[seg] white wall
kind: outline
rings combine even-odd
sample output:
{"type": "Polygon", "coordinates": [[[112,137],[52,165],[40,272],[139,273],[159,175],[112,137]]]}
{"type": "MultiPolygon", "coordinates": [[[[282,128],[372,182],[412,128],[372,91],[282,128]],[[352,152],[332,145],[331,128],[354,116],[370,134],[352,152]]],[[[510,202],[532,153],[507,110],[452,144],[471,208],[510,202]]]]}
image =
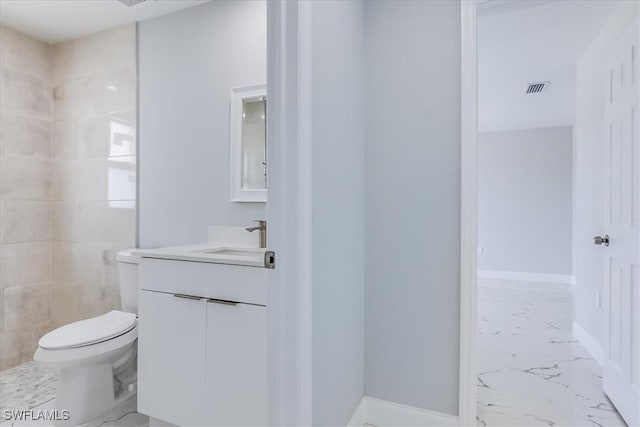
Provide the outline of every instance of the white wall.
{"type": "Polygon", "coordinates": [[[233,1],[220,0],[139,23],[139,174],[139,247],[153,247],[206,241],[207,225],[248,225],[265,216],[265,204],[229,202],[229,108],[231,87],[266,83],[266,1],[233,1]]]}
{"type": "Polygon", "coordinates": [[[602,291],[604,270],[602,248],[592,244],[592,237],[607,232],[604,228],[603,197],[603,170],[602,166],[605,135],[604,113],[606,80],[604,66],[607,50],[615,40],[625,32],[631,22],[638,17],[639,2],[628,1],[620,4],[598,36],[580,58],[577,64],[577,105],[575,133],[576,137],[575,170],[575,209],[573,249],[574,253],[574,273],[576,280],[576,321],[597,341],[602,344],[602,313],[597,304],[598,296],[602,291]]]}
{"type": "Polygon", "coordinates": [[[478,270],[487,270],[568,275],[572,274],[572,207],[573,131],[571,126],[484,133],[479,135],[478,148],[478,245],[483,250],[478,255],[478,270]]]}
{"type": "Polygon", "coordinates": [[[363,395],[364,375],[364,245],[365,238],[364,209],[364,113],[365,101],[363,72],[364,60],[363,1],[323,1],[312,3],[312,72],[313,78],[312,167],[313,309],[313,408],[313,425],[324,426],[346,425],[363,395]]]}
{"type": "Polygon", "coordinates": [[[365,3],[367,69],[366,166],[366,283],[365,395],[451,414],[458,412],[460,219],[460,3],[451,1],[375,1],[365,3]]]}

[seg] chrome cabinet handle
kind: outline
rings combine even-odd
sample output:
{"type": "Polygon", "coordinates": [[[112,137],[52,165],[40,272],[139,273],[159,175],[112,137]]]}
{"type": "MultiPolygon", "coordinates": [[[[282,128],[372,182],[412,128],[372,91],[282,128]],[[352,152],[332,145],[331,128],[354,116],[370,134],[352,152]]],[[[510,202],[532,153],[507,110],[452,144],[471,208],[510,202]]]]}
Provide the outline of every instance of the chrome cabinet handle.
{"type": "Polygon", "coordinates": [[[208,300],[207,298],[207,302],[212,303],[220,304],[225,305],[230,305],[234,306],[238,304],[238,302],[234,301],[225,300],[209,298],[208,300]]]}
{"type": "Polygon", "coordinates": [[[173,294],[174,297],[186,299],[197,300],[201,300],[202,298],[197,296],[182,294],[173,294]]]}
{"type": "Polygon", "coordinates": [[[595,236],[593,239],[593,243],[596,245],[603,245],[606,247],[610,246],[609,245],[609,237],[606,233],[604,236],[595,236]]]}

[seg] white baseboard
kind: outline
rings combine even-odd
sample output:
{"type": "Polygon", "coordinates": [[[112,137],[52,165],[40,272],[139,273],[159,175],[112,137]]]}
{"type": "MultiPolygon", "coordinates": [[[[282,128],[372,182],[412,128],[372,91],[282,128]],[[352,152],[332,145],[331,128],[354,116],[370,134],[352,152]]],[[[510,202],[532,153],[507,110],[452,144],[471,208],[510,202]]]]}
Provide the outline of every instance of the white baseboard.
{"type": "Polygon", "coordinates": [[[543,283],[562,284],[574,284],[576,279],[571,275],[522,272],[505,271],[491,270],[478,270],[478,278],[496,279],[516,281],[530,281],[543,283]]]}
{"type": "Polygon", "coordinates": [[[149,418],[149,427],[179,427],[175,425],[161,420],[156,418],[150,417],[149,418]]]}
{"type": "Polygon", "coordinates": [[[380,427],[405,426],[450,426],[458,425],[458,417],[446,414],[406,405],[365,396],[361,401],[349,422],[348,427],[361,427],[365,424],[369,424],[380,427]]]}
{"type": "Polygon", "coordinates": [[[603,349],[601,345],[596,341],[594,337],[587,332],[578,322],[574,321],[572,325],[572,333],[575,338],[580,342],[596,361],[602,366],[603,362],[603,349]]]}
{"type": "Polygon", "coordinates": [[[347,427],[361,427],[367,422],[366,417],[365,411],[366,403],[365,401],[366,397],[363,397],[357,407],[347,425],[347,427]]]}

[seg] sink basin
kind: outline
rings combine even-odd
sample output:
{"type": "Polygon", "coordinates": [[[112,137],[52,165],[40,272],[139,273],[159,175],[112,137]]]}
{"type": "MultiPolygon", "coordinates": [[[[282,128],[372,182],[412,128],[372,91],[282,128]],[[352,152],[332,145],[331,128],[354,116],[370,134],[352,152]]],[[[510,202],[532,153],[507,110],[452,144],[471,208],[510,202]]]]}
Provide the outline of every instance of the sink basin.
{"type": "Polygon", "coordinates": [[[213,249],[196,250],[192,252],[207,254],[228,256],[237,257],[258,257],[264,254],[264,249],[255,249],[227,248],[211,248],[213,249]]]}

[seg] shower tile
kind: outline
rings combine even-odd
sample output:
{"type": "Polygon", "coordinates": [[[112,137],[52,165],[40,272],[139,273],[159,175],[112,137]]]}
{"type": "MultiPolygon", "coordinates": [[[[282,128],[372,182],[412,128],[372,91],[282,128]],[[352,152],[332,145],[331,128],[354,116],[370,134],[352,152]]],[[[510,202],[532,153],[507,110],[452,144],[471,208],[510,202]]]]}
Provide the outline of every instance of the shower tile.
{"type": "Polygon", "coordinates": [[[131,247],[135,239],[135,223],[136,219],[135,210],[135,203],[129,207],[110,201],[102,201],[100,202],[90,202],[89,205],[91,214],[89,217],[89,227],[93,232],[92,237],[95,242],[101,243],[104,249],[108,249],[115,246],[121,249],[131,247]]]}
{"type": "Polygon", "coordinates": [[[92,100],[97,94],[93,85],[90,79],[79,79],[66,82],[53,88],[53,101],[55,112],[55,120],[79,118],[89,116],[95,113],[92,100]]]}
{"type": "Polygon", "coordinates": [[[0,107],[4,111],[9,111],[46,119],[50,119],[52,115],[51,93],[48,82],[23,73],[5,68],[0,69],[0,89],[4,95],[0,99],[0,107]]]}
{"type": "Polygon", "coordinates": [[[0,228],[0,239],[1,243],[13,243],[37,241],[49,241],[51,237],[51,202],[44,201],[5,200],[0,208],[3,219],[0,228]]]}
{"type": "MultiPolygon", "coordinates": [[[[2,287],[0,287],[0,334],[4,329],[4,299],[3,294],[2,287]]],[[[0,278],[1,276],[1,267],[0,269],[0,278]]]]}
{"type": "Polygon", "coordinates": [[[86,202],[80,201],[52,201],[52,214],[53,240],[57,241],[72,242],[77,242],[86,241],[93,230],[89,230],[89,221],[88,212],[86,208],[86,202]]]}
{"type": "Polygon", "coordinates": [[[56,120],[65,119],[85,119],[108,114],[135,110],[135,67],[131,65],[123,68],[101,73],[90,77],[67,81],[55,87],[53,93],[56,120]]]}
{"type": "Polygon", "coordinates": [[[50,246],[51,228],[51,137],[52,97],[50,80],[51,64],[51,50],[49,46],[9,28],[0,26],[0,108],[2,112],[0,128],[0,223],[0,369],[5,369],[32,358],[38,339],[49,327],[49,284],[51,280],[51,250],[50,246]]]}
{"type": "Polygon", "coordinates": [[[52,200],[103,200],[103,188],[104,160],[100,159],[90,159],[82,161],[55,161],[53,169],[52,200]]]}
{"type": "Polygon", "coordinates": [[[135,90],[136,84],[136,74],[135,65],[132,64],[123,68],[113,70],[93,80],[91,84],[95,85],[95,92],[101,95],[96,97],[94,107],[99,114],[107,114],[134,110],[136,106],[135,90]]]}
{"type": "Polygon", "coordinates": [[[51,121],[7,112],[2,112],[2,124],[0,132],[2,140],[2,154],[7,155],[14,155],[27,156],[40,159],[51,159],[51,121]]]}
{"type": "Polygon", "coordinates": [[[101,72],[111,67],[118,67],[135,64],[135,44],[130,41],[135,39],[135,25],[127,25],[74,40],[53,45],[53,79],[56,84],[66,80],[90,76],[101,72]]]}
{"type": "Polygon", "coordinates": [[[120,305],[121,301],[120,296],[120,289],[116,287],[104,287],[103,290],[103,297],[104,311],[119,310],[121,306],[120,305]]]}
{"type": "Polygon", "coordinates": [[[15,330],[27,331],[36,323],[42,323],[50,321],[50,283],[37,284],[18,286],[3,289],[4,295],[4,327],[6,331],[15,330]]]}
{"type": "Polygon", "coordinates": [[[119,290],[119,275],[117,257],[117,253],[122,250],[131,248],[135,246],[135,240],[134,231],[132,230],[131,240],[128,245],[119,245],[104,249],[105,269],[105,285],[109,288],[115,288],[119,290]]]}
{"type": "Polygon", "coordinates": [[[79,143],[79,154],[80,158],[92,158],[99,157],[106,158],[109,154],[109,149],[111,136],[110,119],[108,115],[84,118],[78,121],[77,128],[77,136],[79,143]]]}
{"type": "Polygon", "coordinates": [[[53,218],[54,240],[63,242],[92,243],[99,244],[106,249],[112,246],[121,247],[130,247],[135,239],[135,202],[131,201],[130,205],[126,206],[119,202],[114,206],[112,201],[53,201],[53,218]]]}
{"type": "Polygon", "coordinates": [[[0,368],[6,368],[31,358],[38,340],[50,328],[108,311],[119,306],[118,274],[115,253],[120,249],[133,246],[135,239],[135,196],[136,113],[135,24],[122,27],[49,47],[9,29],[0,28],[0,80],[2,119],[0,126],[0,187],[2,223],[0,227],[0,285],[0,347],[8,348],[0,357],[0,368]],[[34,320],[26,325],[25,318],[34,320]]]}
{"type": "Polygon", "coordinates": [[[111,201],[136,200],[136,156],[116,156],[107,159],[105,172],[104,189],[105,199],[111,201]]]}
{"type": "Polygon", "coordinates": [[[128,112],[108,114],[79,120],[77,128],[77,139],[80,143],[80,158],[88,158],[135,155],[136,150],[135,145],[136,130],[135,125],[135,112],[129,110],[128,112]]]}
{"type": "MultiPolygon", "coordinates": [[[[19,330],[7,331],[0,332],[0,369],[2,371],[25,362],[31,361],[35,352],[39,338],[45,334],[50,330],[49,322],[29,326],[19,330]]],[[[1,398],[1,404],[5,403],[4,398],[1,398]]],[[[0,393],[4,394],[4,390],[0,388],[0,393]]],[[[5,373],[1,371],[0,375],[5,373]]]]}
{"type": "Polygon", "coordinates": [[[86,283],[86,282],[80,286],[80,297],[79,301],[78,314],[80,318],[88,318],[97,316],[106,312],[105,303],[105,295],[102,286],[97,283],[86,283]]]}
{"type": "Polygon", "coordinates": [[[79,320],[80,286],[75,284],[58,282],[54,282],[51,291],[51,319],[52,327],[57,327],[79,320]]]}
{"type": "Polygon", "coordinates": [[[54,87],[59,85],[66,80],[74,78],[82,77],[82,74],[77,73],[74,69],[75,68],[81,69],[75,65],[78,59],[75,48],[76,40],[69,40],[52,45],[52,71],[51,80],[54,87]]]}
{"type": "Polygon", "coordinates": [[[1,162],[1,169],[0,196],[5,200],[11,199],[24,200],[48,200],[50,197],[51,185],[51,163],[47,160],[41,160],[18,156],[3,156],[1,162]]]}
{"type": "Polygon", "coordinates": [[[80,38],[59,43],[53,46],[53,73],[52,77],[54,85],[58,85],[69,80],[76,80],[89,77],[100,72],[99,65],[105,66],[105,57],[100,58],[96,51],[92,51],[86,41],[93,39],[96,35],[89,36],[80,38]]]}
{"type": "Polygon", "coordinates": [[[49,81],[51,73],[51,60],[52,54],[50,46],[44,43],[22,34],[8,27],[0,26],[0,49],[2,52],[2,66],[9,69],[20,70],[25,73],[46,81],[49,81]]]}
{"type": "Polygon", "coordinates": [[[0,371],[4,371],[4,370],[21,363],[22,357],[22,342],[21,337],[25,335],[18,331],[0,331],[0,371]]]}
{"type": "Polygon", "coordinates": [[[53,255],[53,280],[56,282],[64,282],[77,284],[83,286],[102,286],[104,281],[104,257],[101,245],[91,243],[63,242],[56,242],[54,241],[52,245],[53,255]]]}
{"type": "Polygon", "coordinates": [[[47,282],[51,280],[51,250],[49,242],[28,242],[30,243],[6,244],[2,245],[2,250],[0,254],[0,269],[2,272],[2,280],[1,287],[5,288],[33,283],[47,282]]]}
{"type": "Polygon", "coordinates": [[[53,151],[52,155],[55,160],[78,160],[78,142],[77,133],[75,127],[75,121],[71,119],[66,120],[56,120],[53,122],[52,129],[53,140],[52,145],[53,151]]]}
{"type": "Polygon", "coordinates": [[[130,111],[135,109],[135,86],[136,82],[135,73],[135,66],[131,65],[120,69],[116,69],[89,77],[67,81],[54,88],[53,95],[56,116],[56,120],[65,119],[86,119],[107,114],[130,111]]]}

